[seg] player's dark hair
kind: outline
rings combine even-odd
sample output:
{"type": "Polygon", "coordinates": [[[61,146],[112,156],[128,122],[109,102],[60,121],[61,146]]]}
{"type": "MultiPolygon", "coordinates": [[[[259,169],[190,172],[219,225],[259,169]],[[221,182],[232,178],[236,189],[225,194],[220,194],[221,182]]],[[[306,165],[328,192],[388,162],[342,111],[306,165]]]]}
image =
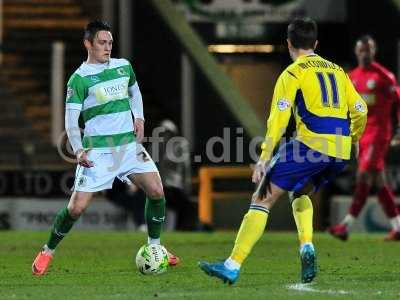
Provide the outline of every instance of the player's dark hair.
{"type": "Polygon", "coordinates": [[[360,42],[364,44],[368,44],[369,41],[373,41],[373,42],[376,46],[376,42],[375,40],[371,35],[367,34],[360,36],[356,41],[356,45],[358,41],[359,42],[360,42]]]}
{"type": "Polygon", "coordinates": [[[96,20],[87,24],[87,25],[84,31],[84,40],[89,40],[87,41],[93,42],[94,39],[99,31],[111,31],[111,26],[106,22],[100,20],[96,20]]]}
{"type": "Polygon", "coordinates": [[[309,18],[297,18],[291,22],[288,26],[287,31],[287,36],[294,48],[299,49],[313,49],[316,41],[317,41],[318,30],[317,25],[315,21],[309,18]]]}

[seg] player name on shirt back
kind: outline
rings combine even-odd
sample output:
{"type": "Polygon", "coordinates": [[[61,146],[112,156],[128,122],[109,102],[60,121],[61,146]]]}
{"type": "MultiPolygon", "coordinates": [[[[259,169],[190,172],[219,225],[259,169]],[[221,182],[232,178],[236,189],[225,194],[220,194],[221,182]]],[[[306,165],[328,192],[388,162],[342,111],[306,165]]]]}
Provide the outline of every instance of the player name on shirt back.
{"type": "Polygon", "coordinates": [[[323,60],[310,60],[303,63],[299,63],[298,65],[303,69],[306,69],[312,67],[321,68],[325,68],[335,70],[341,70],[341,67],[333,63],[323,60]]]}

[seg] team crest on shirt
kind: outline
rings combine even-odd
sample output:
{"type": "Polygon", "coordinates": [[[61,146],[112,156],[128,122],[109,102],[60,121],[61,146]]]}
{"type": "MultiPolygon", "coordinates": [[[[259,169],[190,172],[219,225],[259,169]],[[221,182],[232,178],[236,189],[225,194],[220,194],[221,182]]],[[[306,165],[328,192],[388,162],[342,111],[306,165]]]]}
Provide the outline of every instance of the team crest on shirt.
{"type": "Polygon", "coordinates": [[[358,112],[365,113],[366,109],[361,101],[357,101],[355,104],[355,108],[358,112]]]}
{"type": "Polygon", "coordinates": [[[67,88],[66,99],[69,100],[74,94],[74,89],[70,87],[67,88]]]}
{"type": "Polygon", "coordinates": [[[95,83],[99,82],[100,81],[102,80],[97,76],[93,75],[95,76],[90,76],[90,80],[95,83]]]}
{"type": "Polygon", "coordinates": [[[278,109],[281,111],[283,111],[289,108],[290,106],[290,104],[288,100],[284,99],[279,99],[277,103],[278,109]]]}
{"type": "Polygon", "coordinates": [[[372,79],[369,79],[366,84],[369,89],[374,89],[376,86],[376,81],[372,79]]]}
{"type": "Polygon", "coordinates": [[[124,68],[118,68],[117,71],[118,74],[122,76],[127,75],[127,74],[124,68]]]}

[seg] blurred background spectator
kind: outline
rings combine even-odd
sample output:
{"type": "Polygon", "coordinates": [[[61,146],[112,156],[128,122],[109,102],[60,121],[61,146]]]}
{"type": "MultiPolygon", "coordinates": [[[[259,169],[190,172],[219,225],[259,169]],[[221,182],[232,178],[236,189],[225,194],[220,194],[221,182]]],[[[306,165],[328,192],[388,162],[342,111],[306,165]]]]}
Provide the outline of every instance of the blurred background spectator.
{"type": "MultiPolygon", "coordinates": [[[[167,207],[176,212],[176,229],[181,230],[192,230],[196,228],[197,222],[197,212],[194,204],[190,199],[189,194],[191,190],[190,154],[188,141],[179,135],[178,127],[170,120],[166,119],[160,123],[161,135],[160,133],[161,140],[158,157],[159,157],[158,165],[164,188],[164,192],[167,200],[167,207]]],[[[152,157],[157,157],[157,153],[152,153],[152,157]]]]}

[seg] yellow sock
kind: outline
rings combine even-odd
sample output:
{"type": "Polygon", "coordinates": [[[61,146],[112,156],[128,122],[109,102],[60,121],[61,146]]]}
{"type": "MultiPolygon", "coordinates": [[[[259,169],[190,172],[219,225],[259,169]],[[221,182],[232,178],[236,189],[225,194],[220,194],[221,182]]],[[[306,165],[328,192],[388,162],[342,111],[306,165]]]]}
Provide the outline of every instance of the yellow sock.
{"type": "Polygon", "coordinates": [[[313,235],[313,206],[310,198],[306,195],[303,195],[298,198],[294,199],[292,203],[293,214],[297,227],[300,244],[301,246],[305,243],[311,243],[313,235]]]}
{"type": "Polygon", "coordinates": [[[260,238],[264,232],[267,221],[269,210],[261,206],[251,205],[249,210],[244,217],[235,241],[235,245],[232,251],[230,258],[241,265],[247,257],[251,251],[254,245],[260,238]]]}

